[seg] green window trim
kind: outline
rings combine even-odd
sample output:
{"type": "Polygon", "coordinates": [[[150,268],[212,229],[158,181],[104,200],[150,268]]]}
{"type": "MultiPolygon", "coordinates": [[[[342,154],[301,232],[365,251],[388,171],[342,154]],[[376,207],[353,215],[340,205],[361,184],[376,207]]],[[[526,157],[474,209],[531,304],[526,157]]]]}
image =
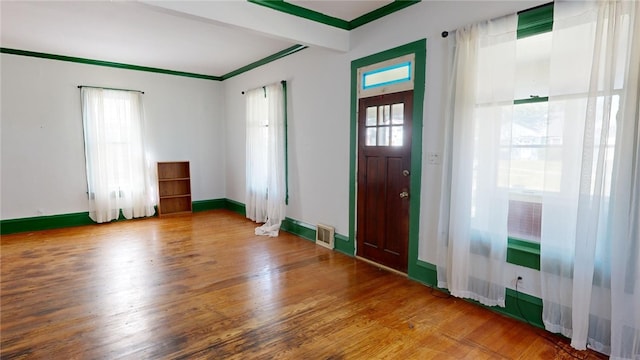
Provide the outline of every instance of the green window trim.
{"type": "Polygon", "coordinates": [[[553,2],[522,11],[518,13],[518,19],[517,38],[519,39],[551,31],[553,24],[553,2]]]}
{"type": "Polygon", "coordinates": [[[548,102],[548,97],[541,97],[535,96],[533,97],[532,97],[524,99],[520,99],[514,100],[514,105],[527,104],[531,103],[548,102]]]}
{"type": "MultiPolygon", "coordinates": [[[[553,26],[553,2],[519,12],[518,17],[517,38],[520,39],[540,34],[551,31],[553,26]]],[[[512,264],[529,268],[540,271],[540,244],[525,240],[512,237],[509,237],[507,247],[507,262],[512,264]]],[[[515,99],[513,103],[515,105],[544,102],[548,102],[548,97],[534,97],[522,99],[515,99]]]]}
{"type": "Polygon", "coordinates": [[[284,119],[284,154],[285,180],[285,205],[289,205],[289,179],[288,156],[288,118],[287,87],[287,83],[284,79],[281,83],[283,92],[283,97],[284,105],[283,103],[284,119]]]}
{"type": "Polygon", "coordinates": [[[529,268],[540,271],[540,244],[515,238],[508,237],[507,255],[506,259],[508,263],[529,268]]]}

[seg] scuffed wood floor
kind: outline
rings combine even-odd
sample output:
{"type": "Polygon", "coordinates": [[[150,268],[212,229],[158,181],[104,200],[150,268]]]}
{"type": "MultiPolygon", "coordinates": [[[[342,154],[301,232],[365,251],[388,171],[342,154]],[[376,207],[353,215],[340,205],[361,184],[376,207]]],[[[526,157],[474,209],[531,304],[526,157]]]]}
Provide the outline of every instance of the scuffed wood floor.
{"type": "Polygon", "coordinates": [[[0,358],[5,359],[117,359],[433,359],[544,359],[599,358],[594,352],[573,352],[565,342],[525,324],[439,292],[400,276],[286,233],[277,238],[258,237],[253,234],[255,225],[235,213],[219,210],[180,216],[127,221],[115,223],[3,236],[1,240],[1,279],[0,358]]]}

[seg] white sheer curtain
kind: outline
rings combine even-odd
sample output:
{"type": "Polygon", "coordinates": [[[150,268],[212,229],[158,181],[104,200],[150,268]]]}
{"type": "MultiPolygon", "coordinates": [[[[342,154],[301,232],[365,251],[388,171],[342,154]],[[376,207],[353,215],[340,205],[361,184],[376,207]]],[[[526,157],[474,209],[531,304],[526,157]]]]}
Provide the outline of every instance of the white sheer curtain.
{"type": "Polygon", "coordinates": [[[481,23],[456,30],[453,66],[450,86],[447,142],[445,160],[450,166],[449,171],[444,171],[443,183],[450,187],[450,197],[443,196],[439,233],[437,274],[439,287],[449,289],[452,295],[474,299],[488,306],[505,306],[505,289],[503,281],[503,268],[506,261],[508,207],[509,202],[507,181],[509,172],[509,148],[515,79],[517,15],[506,17],[481,23]]]}
{"type": "Polygon", "coordinates": [[[285,216],[286,201],[285,166],[285,153],[284,92],[281,84],[273,84],[246,92],[246,112],[247,116],[246,131],[246,216],[250,219],[263,224],[254,231],[258,235],[278,236],[280,225],[285,216]]]}
{"type": "Polygon", "coordinates": [[[552,131],[561,142],[561,150],[546,153],[547,171],[560,168],[561,188],[545,189],[542,206],[541,269],[543,308],[543,320],[547,329],[572,338],[572,346],[583,350],[587,346],[608,354],[614,359],[640,359],[640,243],[638,227],[640,222],[640,169],[638,74],[640,63],[640,5],[634,1],[557,1],[554,6],[553,41],[550,72],[549,121],[562,125],[552,131]]]}
{"type": "Polygon", "coordinates": [[[120,211],[126,219],[155,215],[156,196],[152,172],[146,158],[143,135],[143,118],[142,93],[131,91],[122,91],[82,87],[81,92],[85,146],[86,168],[89,199],[89,214],[92,220],[100,223],[118,219],[120,211]]]}

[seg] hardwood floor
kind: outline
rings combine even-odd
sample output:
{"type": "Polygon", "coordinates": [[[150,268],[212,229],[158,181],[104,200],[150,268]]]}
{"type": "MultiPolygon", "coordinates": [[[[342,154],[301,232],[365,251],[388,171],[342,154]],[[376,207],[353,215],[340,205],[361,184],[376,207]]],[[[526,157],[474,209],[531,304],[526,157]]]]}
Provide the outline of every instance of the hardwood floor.
{"type": "Polygon", "coordinates": [[[564,342],[540,330],[462,300],[449,297],[413,281],[283,232],[277,239],[252,235],[255,225],[235,213],[219,210],[172,217],[126,221],[115,223],[3,236],[1,242],[0,358],[5,359],[39,358],[54,359],[255,359],[544,359],[599,358],[594,352],[575,352],[564,342]]]}

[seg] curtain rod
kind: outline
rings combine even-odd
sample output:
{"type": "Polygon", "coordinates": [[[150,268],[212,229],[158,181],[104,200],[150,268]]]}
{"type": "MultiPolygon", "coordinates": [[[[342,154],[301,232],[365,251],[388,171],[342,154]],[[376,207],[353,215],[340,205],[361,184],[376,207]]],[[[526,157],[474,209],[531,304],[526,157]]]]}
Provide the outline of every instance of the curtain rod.
{"type": "MultiPolygon", "coordinates": [[[[281,84],[286,84],[286,80],[281,80],[283,81],[280,81],[281,84]]],[[[242,91],[241,94],[244,95],[245,93],[245,91],[242,91]]],[[[263,88],[267,85],[259,87],[257,88],[263,88]]]]}
{"type": "Polygon", "coordinates": [[[113,88],[101,87],[93,86],[79,85],[77,86],[80,90],[80,88],[91,88],[108,90],[127,91],[138,92],[142,94],[145,94],[145,92],[140,90],[127,89],[113,88]]]}
{"type": "MultiPolygon", "coordinates": [[[[523,13],[545,7],[551,5],[549,4],[553,4],[553,2],[549,2],[549,3],[540,4],[540,5],[534,7],[519,11],[516,13],[519,15],[523,13]]],[[[449,33],[449,31],[443,31],[441,34],[442,38],[444,38],[448,37],[449,33]]]]}

